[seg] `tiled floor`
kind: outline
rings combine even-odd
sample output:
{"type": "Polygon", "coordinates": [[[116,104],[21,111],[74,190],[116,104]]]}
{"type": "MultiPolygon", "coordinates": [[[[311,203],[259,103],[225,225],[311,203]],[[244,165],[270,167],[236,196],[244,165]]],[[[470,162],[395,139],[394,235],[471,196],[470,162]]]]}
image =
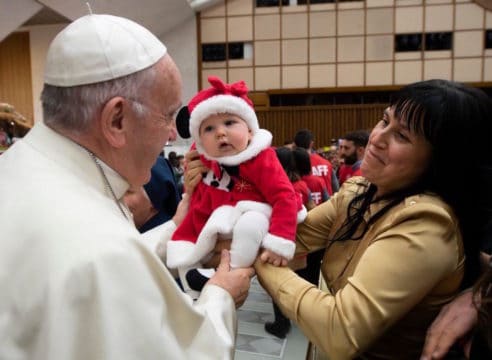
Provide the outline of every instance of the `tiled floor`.
{"type": "Polygon", "coordinates": [[[238,334],[236,342],[235,360],[257,360],[266,359],[271,360],[275,359],[290,360],[305,360],[308,342],[300,330],[293,323],[293,325],[286,339],[279,339],[268,333],[264,329],[265,322],[273,320],[273,310],[270,297],[262,288],[255,278],[252,283],[249,295],[245,303],[238,311],[238,334]]]}

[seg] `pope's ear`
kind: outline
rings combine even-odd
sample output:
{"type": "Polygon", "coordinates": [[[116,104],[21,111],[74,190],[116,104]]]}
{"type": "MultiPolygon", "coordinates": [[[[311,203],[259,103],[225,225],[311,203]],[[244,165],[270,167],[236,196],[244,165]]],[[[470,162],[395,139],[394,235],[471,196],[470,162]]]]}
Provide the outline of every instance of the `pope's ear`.
{"type": "Polygon", "coordinates": [[[114,97],[105,104],[101,112],[100,125],[102,132],[109,144],[116,148],[121,148],[126,144],[128,131],[125,127],[128,125],[127,112],[127,103],[125,99],[121,97],[114,97]]]}

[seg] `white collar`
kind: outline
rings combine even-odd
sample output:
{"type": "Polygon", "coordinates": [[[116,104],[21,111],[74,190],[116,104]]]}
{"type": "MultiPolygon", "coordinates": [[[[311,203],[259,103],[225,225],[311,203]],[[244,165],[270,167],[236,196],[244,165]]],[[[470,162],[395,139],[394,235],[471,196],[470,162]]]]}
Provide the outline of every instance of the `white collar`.
{"type": "MultiPolygon", "coordinates": [[[[24,138],[23,141],[30,145],[61,166],[67,169],[75,176],[101,192],[112,198],[112,196],[106,188],[100,173],[96,165],[86,149],[68,138],[58,133],[41,122],[37,122],[24,138]]],[[[119,174],[102,161],[100,159],[100,163],[111,186],[118,200],[120,200],[129,188],[129,183],[119,174]]]]}

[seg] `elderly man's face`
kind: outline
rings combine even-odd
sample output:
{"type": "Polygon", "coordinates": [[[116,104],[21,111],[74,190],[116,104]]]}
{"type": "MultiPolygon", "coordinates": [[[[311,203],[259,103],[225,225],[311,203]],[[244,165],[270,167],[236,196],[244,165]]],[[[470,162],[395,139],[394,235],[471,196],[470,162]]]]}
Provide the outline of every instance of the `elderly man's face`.
{"type": "Polygon", "coordinates": [[[129,180],[130,184],[134,186],[140,186],[148,182],[150,178],[150,169],[155,162],[158,155],[162,150],[167,141],[175,137],[176,129],[176,125],[174,117],[177,111],[181,107],[182,87],[181,78],[178,69],[168,54],[160,62],[157,67],[156,81],[150,89],[142,89],[142,102],[148,113],[142,118],[135,118],[133,131],[134,135],[129,144],[131,166],[133,174],[129,180]]]}

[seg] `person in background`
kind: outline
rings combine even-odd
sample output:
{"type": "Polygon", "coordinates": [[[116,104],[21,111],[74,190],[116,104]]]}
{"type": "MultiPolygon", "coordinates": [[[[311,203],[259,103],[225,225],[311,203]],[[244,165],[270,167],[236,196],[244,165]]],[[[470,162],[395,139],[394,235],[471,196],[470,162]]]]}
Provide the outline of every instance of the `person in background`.
{"type": "Polygon", "coordinates": [[[310,156],[306,150],[302,148],[297,147],[293,149],[293,156],[295,160],[296,166],[300,175],[302,179],[307,185],[311,193],[311,197],[313,201],[315,206],[317,206],[322,203],[329,199],[328,191],[327,191],[325,183],[321,177],[315,176],[312,173],[312,169],[311,165],[310,156]]]}
{"type": "Polygon", "coordinates": [[[332,164],[334,173],[338,180],[338,175],[339,169],[343,162],[344,161],[339,161],[341,160],[338,155],[338,147],[334,147],[332,146],[329,151],[325,154],[325,158],[332,164]]]}
{"type": "Polygon", "coordinates": [[[168,160],[172,168],[174,175],[176,184],[178,184],[178,187],[181,194],[183,191],[183,174],[184,170],[185,169],[180,166],[180,161],[178,156],[175,151],[171,151],[168,155],[168,160]]]}
{"type": "Polygon", "coordinates": [[[5,149],[9,147],[11,143],[11,141],[10,137],[6,131],[4,129],[2,125],[2,123],[0,123],[0,147],[5,149]]]}
{"type": "MultiPolygon", "coordinates": [[[[295,148],[293,151],[294,158],[298,169],[303,179],[307,184],[310,189],[315,206],[318,206],[328,200],[329,198],[325,185],[321,178],[312,175],[311,172],[310,157],[306,150],[302,148],[295,148]]],[[[324,248],[308,253],[306,257],[306,266],[296,272],[297,274],[304,279],[317,286],[318,286],[319,282],[321,262],[323,258],[325,250],[324,248]]]]}
{"type": "Polygon", "coordinates": [[[327,160],[322,157],[313,151],[314,142],[314,138],[312,132],[307,129],[300,129],[296,134],[294,138],[294,142],[296,147],[304,148],[310,155],[312,170],[312,174],[315,176],[321,177],[325,182],[329,197],[338,190],[338,181],[334,175],[332,164],[327,160]]]}
{"type": "Polygon", "coordinates": [[[172,168],[168,160],[158,155],[156,162],[151,169],[151,178],[149,182],[135,190],[129,189],[123,199],[133,215],[133,220],[138,230],[142,233],[162,224],[171,219],[176,212],[179,203],[181,199],[181,194],[176,183],[172,168]]]}
{"type": "MultiPolygon", "coordinates": [[[[180,290],[170,273],[155,254],[155,246],[161,239],[159,230],[140,235],[122,198],[129,188],[138,188],[149,181],[151,167],[175,128],[174,114],[181,106],[182,84],[179,71],[163,43],[145,28],[130,20],[116,16],[91,14],[80,18],[65,27],[55,38],[48,49],[42,94],[43,122],[37,122],[27,135],[0,157],[0,226],[3,232],[0,247],[0,359],[72,360],[81,359],[233,359],[236,331],[236,307],[244,303],[255,270],[249,268],[230,270],[230,254],[224,250],[221,263],[195,303],[180,290]]],[[[180,223],[186,213],[189,202],[186,195],[169,223],[180,223]]]]}
{"type": "Polygon", "coordinates": [[[354,176],[360,176],[361,172],[360,168],[369,137],[369,133],[363,129],[346,134],[343,138],[342,136],[339,147],[339,155],[343,160],[343,165],[339,167],[338,174],[339,184],[341,185],[348,179],[354,176]]]}
{"type": "Polygon", "coordinates": [[[288,139],[284,141],[283,147],[288,147],[286,148],[293,149],[295,146],[295,142],[294,144],[293,140],[288,139]]]}
{"type": "MultiPolygon", "coordinates": [[[[276,149],[277,156],[289,179],[292,183],[296,192],[302,199],[304,206],[309,210],[315,207],[315,205],[310,195],[310,191],[306,183],[301,178],[294,155],[294,150],[287,147],[281,147],[276,149]]],[[[274,313],[274,321],[265,323],[264,327],[267,332],[281,339],[285,338],[290,330],[291,326],[290,320],[282,314],[276,303],[272,302],[274,313]]],[[[306,267],[306,257],[302,255],[302,259],[295,259],[289,263],[289,266],[294,267],[302,263],[302,268],[306,267]]],[[[309,162],[309,155],[305,151],[308,160],[309,162]]]]}
{"type": "Polygon", "coordinates": [[[302,198],[302,203],[308,211],[316,206],[316,205],[312,199],[311,192],[305,181],[303,180],[298,168],[296,160],[294,156],[295,149],[294,151],[288,147],[278,147],[275,151],[278,158],[283,168],[289,179],[293,185],[295,192],[302,198]]]}
{"type": "Polygon", "coordinates": [[[428,330],[425,345],[422,353],[421,360],[433,360],[449,358],[451,353],[456,352],[456,348],[461,348],[465,357],[472,360],[492,358],[492,259],[490,252],[492,241],[492,219],[486,229],[482,244],[483,250],[481,254],[483,275],[473,287],[465,290],[449,304],[443,308],[428,330]]]}
{"type": "Polygon", "coordinates": [[[285,315],[295,322],[314,345],[313,352],[318,355],[324,353],[331,359],[350,359],[359,357],[367,359],[419,359],[427,329],[443,305],[447,304],[462,290],[475,282],[480,271],[479,249],[485,226],[492,217],[492,193],[488,184],[492,183],[491,161],[488,138],[492,132],[490,117],[492,109],[491,99],[480,90],[457,83],[443,80],[429,80],[405,86],[395,94],[380,120],[372,130],[361,167],[363,176],[347,180],[339,191],[326,202],[311,210],[304,222],[297,226],[296,246],[301,253],[326,247],[322,265],[322,273],[326,286],[318,289],[285,267],[274,267],[265,263],[261,255],[255,263],[258,279],[285,315]],[[460,144],[460,171],[456,173],[456,144],[460,144]],[[474,182],[484,186],[470,186],[469,174],[474,174],[474,182]]]}
{"type": "Polygon", "coordinates": [[[181,194],[184,192],[184,178],[183,178],[185,167],[185,159],[184,155],[180,154],[178,155],[177,156],[177,168],[179,173],[181,173],[181,175],[177,181],[177,183],[178,189],[181,194]]]}

